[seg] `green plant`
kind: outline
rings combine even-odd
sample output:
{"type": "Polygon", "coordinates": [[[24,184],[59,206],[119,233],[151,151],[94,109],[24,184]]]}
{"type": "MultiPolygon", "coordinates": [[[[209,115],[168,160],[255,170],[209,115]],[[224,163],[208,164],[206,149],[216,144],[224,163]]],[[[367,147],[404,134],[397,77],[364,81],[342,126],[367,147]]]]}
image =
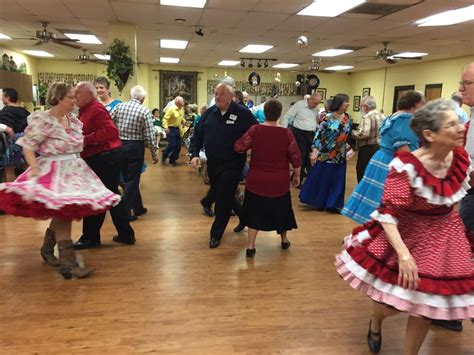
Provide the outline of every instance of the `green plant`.
{"type": "Polygon", "coordinates": [[[115,38],[110,46],[107,53],[111,56],[107,66],[107,74],[110,79],[113,80],[119,92],[121,93],[127,82],[130,76],[134,75],[134,61],[130,55],[129,46],[126,45],[124,41],[115,38]]]}
{"type": "Polygon", "coordinates": [[[42,83],[38,85],[38,94],[40,102],[40,105],[45,105],[46,101],[47,92],[48,90],[48,86],[45,84],[42,83]]]}

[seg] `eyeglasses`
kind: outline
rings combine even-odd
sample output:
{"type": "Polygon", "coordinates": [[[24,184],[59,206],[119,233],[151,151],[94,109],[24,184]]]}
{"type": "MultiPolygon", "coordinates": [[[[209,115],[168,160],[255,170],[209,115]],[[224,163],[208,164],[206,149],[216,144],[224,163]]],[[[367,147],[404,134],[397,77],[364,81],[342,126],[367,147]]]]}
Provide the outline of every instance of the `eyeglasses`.
{"type": "Polygon", "coordinates": [[[73,95],[66,95],[66,97],[71,99],[75,99],[75,96],[73,95]]]}
{"type": "Polygon", "coordinates": [[[463,87],[468,86],[474,84],[474,80],[462,80],[464,81],[459,81],[459,85],[461,86],[465,86],[463,87]]]}

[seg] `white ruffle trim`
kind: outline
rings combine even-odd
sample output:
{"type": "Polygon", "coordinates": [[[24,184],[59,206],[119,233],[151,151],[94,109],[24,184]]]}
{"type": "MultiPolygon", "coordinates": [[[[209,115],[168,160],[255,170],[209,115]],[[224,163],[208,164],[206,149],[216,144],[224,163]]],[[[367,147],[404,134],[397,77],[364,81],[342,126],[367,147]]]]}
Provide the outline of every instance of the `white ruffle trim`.
{"type": "Polygon", "coordinates": [[[460,189],[451,196],[447,197],[435,194],[431,186],[425,186],[423,183],[423,179],[417,175],[417,172],[413,164],[402,162],[398,157],[393,159],[389,165],[389,168],[393,168],[400,173],[404,171],[408,174],[410,186],[415,189],[415,194],[426,199],[430,204],[451,206],[458,202],[467,194],[467,190],[471,188],[469,183],[470,179],[470,174],[473,169],[469,166],[466,177],[461,186],[460,189]]]}
{"type": "Polygon", "coordinates": [[[398,225],[398,219],[393,216],[389,214],[381,214],[378,210],[374,210],[370,215],[371,218],[381,223],[386,223],[398,225]]]}

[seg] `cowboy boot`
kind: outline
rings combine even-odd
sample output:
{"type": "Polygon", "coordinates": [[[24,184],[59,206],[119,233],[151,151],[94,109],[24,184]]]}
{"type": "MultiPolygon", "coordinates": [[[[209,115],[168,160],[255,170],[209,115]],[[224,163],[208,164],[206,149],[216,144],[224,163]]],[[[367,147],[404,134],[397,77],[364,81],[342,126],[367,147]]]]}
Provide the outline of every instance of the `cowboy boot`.
{"type": "Polygon", "coordinates": [[[40,254],[41,256],[48,265],[53,266],[58,266],[60,265],[60,261],[54,256],[54,247],[56,243],[55,234],[55,233],[52,229],[48,228],[47,228],[44,239],[43,244],[40,250],[40,254]]]}
{"type": "Polygon", "coordinates": [[[95,269],[91,267],[81,267],[77,261],[73,244],[72,240],[64,240],[58,242],[60,263],[59,272],[65,279],[71,279],[72,277],[79,278],[84,278],[90,275],[95,269]]]}

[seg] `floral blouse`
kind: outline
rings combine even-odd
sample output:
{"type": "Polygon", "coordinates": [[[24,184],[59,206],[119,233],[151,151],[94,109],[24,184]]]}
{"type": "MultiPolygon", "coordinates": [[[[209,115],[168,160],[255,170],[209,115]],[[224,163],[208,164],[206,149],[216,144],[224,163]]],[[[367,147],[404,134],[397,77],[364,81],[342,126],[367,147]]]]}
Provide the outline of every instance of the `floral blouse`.
{"type": "Polygon", "coordinates": [[[313,143],[314,148],[318,149],[318,155],[317,160],[319,161],[333,163],[342,163],[346,161],[346,153],[348,149],[347,143],[351,129],[352,120],[347,113],[344,114],[344,118],[340,121],[331,113],[327,113],[321,121],[313,143]]]}
{"type": "Polygon", "coordinates": [[[24,132],[24,136],[17,141],[18,145],[25,147],[43,156],[47,156],[61,154],[80,153],[83,149],[83,144],[82,123],[72,114],[67,115],[70,125],[69,129],[64,128],[57,119],[51,116],[49,112],[37,111],[28,116],[28,125],[24,132]]]}

